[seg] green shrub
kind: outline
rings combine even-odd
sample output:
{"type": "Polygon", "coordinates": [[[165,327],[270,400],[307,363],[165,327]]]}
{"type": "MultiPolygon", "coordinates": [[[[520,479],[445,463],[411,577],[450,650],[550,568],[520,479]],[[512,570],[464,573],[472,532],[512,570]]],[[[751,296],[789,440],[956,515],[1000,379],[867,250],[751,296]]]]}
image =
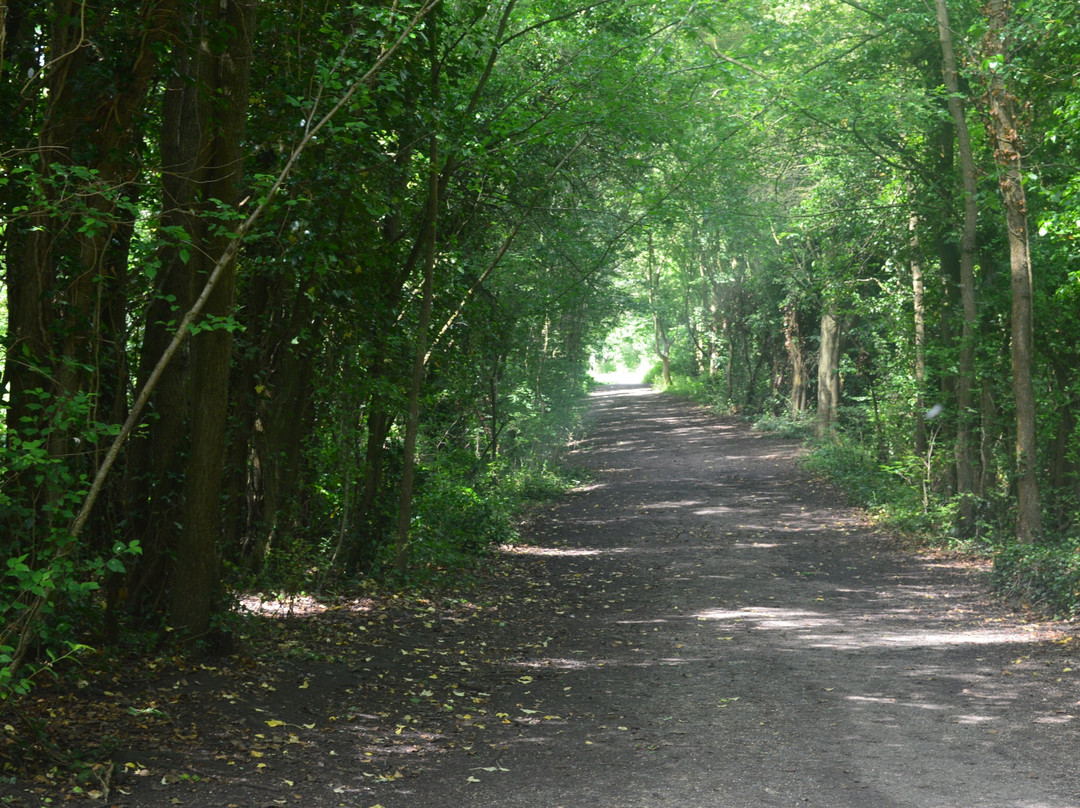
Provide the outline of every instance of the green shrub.
{"type": "Polygon", "coordinates": [[[568,470],[560,468],[554,464],[545,463],[538,467],[528,466],[515,469],[502,479],[501,485],[504,493],[517,506],[553,500],[565,492],[570,488],[579,484],[582,473],[572,473],[568,470]]]}
{"type": "Polygon", "coordinates": [[[647,385],[654,386],[662,383],[662,375],[663,367],[662,362],[655,362],[646,372],[642,379],[642,383],[647,385]]]}
{"type": "Polygon", "coordinates": [[[91,485],[85,447],[94,447],[116,434],[116,427],[94,421],[94,397],[84,393],[60,398],[40,389],[23,393],[30,401],[25,408],[34,414],[20,430],[7,430],[0,438],[0,535],[5,560],[0,578],[0,701],[29,691],[37,674],[54,672],[59,663],[89,649],[80,641],[98,613],[100,584],[107,575],[124,573],[126,559],[141,552],[139,541],[104,541],[93,547],[87,539],[73,537],[68,529],[91,485]],[[57,452],[52,444],[76,447],[71,453],[57,452]]]}
{"type": "Polygon", "coordinates": [[[876,507],[889,497],[882,487],[884,477],[866,448],[854,441],[847,440],[838,435],[834,439],[815,445],[803,461],[804,468],[828,479],[844,491],[854,503],[866,507],[876,507]]]}
{"type": "Polygon", "coordinates": [[[853,503],[872,511],[880,524],[910,535],[916,535],[932,544],[951,546],[955,543],[948,530],[955,516],[955,503],[944,500],[938,495],[919,485],[911,463],[892,462],[880,464],[867,446],[841,433],[836,433],[828,440],[815,445],[803,462],[805,468],[828,479],[843,491],[853,503]]]}
{"type": "Polygon", "coordinates": [[[808,439],[813,434],[814,424],[812,413],[786,414],[779,415],[764,415],[753,423],[753,430],[774,434],[779,437],[787,439],[808,439]]]}
{"type": "Polygon", "coordinates": [[[1080,541],[1073,539],[1060,544],[1050,545],[1010,543],[995,553],[991,577],[995,588],[1001,593],[1053,615],[1071,617],[1080,615],[1080,541]]]}
{"type": "MultiPolygon", "coordinates": [[[[409,551],[410,579],[419,582],[441,579],[455,580],[465,574],[498,545],[517,538],[512,526],[510,503],[490,482],[470,482],[452,473],[453,469],[427,468],[420,477],[414,504],[409,551]]],[[[381,548],[377,574],[393,569],[396,550],[392,542],[381,548]]]]}

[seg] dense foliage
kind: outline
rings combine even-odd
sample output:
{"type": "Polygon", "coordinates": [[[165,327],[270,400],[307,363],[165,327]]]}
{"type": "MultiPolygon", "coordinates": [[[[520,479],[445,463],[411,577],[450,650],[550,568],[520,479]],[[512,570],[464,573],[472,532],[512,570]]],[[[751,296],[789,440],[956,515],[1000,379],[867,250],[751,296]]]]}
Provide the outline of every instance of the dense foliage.
{"type": "MultiPolygon", "coordinates": [[[[474,562],[509,535],[520,498],[550,487],[559,449],[574,426],[589,369],[657,357],[659,378],[725,408],[817,431],[823,468],[854,471],[868,501],[891,502],[908,525],[968,542],[1033,544],[1072,555],[1080,515],[1078,181],[1080,35],[1070,0],[938,1],[935,9],[892,0],[716,3],[513,0],[492,4],[254,0],[11,3],[3,5],[0,150],[5,349],[0,534],[6,565],[1,581],[0,690],[27,688],[32,671],[89,643],[220,639],[232,592],[241,587],[300,589],[366,576],[436,577],[474,562]]],[[[1034,551],[1004,552],[1003,570],[1048,565],[1034,551]]],[[[1065,562],[1053,588],[1077,597],[1065,562]]]]}

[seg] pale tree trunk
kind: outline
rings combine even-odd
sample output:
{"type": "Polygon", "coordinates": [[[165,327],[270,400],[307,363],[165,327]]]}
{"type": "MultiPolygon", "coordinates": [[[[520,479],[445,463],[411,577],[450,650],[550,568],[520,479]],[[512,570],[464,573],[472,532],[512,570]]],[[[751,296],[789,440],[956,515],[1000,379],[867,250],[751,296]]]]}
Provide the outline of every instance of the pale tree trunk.
{"type": "Polygon", "coordinates": [[[656,268],[651,232],[648,237],[648,263],[647,270],[648,276],[650,305],[653,311],[654,333],[654,348],[662,363],[662,377],[665,388],[671,386],[671,372],[670,357],[671,343],[657,306],[659,298],[659,273],[656,268]]]}
{"type": "Polygon", "coordinates": [[[784,327],[785,345],[792,371],[791,388],[789,403],[790,413],[795,414],[805,411],[807,407],[807,388],[809,382],[799,326],[796,305],[792,302],[785,307],[784,316],[784,327]]]}
{"type": "Polygon", "coordinates": [[[1041,503],[1037,476],[1036,407],[1032,376],[1034,351],[1033,334],[1032,274],[1026,201],[1022,180],[1021,165],[1022,144],[1016,98],[1005,86],[1004,71],[1008,64],[1004,36],[1012,12],[1009,0],[988,0],[987,11],[989,29],[984,42],[984,54],[991,66],[986,102],[989,114],[988,127],[1000,171],[999,183],[1005,208],[1010,250],[1012,307],[1011,312],[1011,353],[1016,420],[1016,471],[1018,487],[1017,539],[1022,542],[1034,542],[1042,528],[1041,503]]]}
{"type": "Polygon", "coordinates": [[[960,92],[956,61],[946,0],[935,0],[939,37],[942,50],[944,82],[949,95],[947,104],[955,127],[963,183],[964,217],[960,255],[960,291],[962,314],[962,328],[955,390],[957,411],[954,454],[956,463],[956,492],[958,499],[957,533],[964,538],[974,534],[974,505],[975,475],[973,458],[972,415],[974,408],[975,331],[977,316],[974,275],[978,210],[977,205],[977,181],[970,136],[960,92]]]}
{"type": "Polygon", "coordinates": [[[663,325],[659,314],[654,313],[654,340],[656,353],[661,358],[662,366],[662,377],[664,388],[670,387],[672,382],[671,372],[670,349],[670,342],[667,335],[666,330],[663,325]]]}
{"type": "Polygon", "coordinates": [[[716,363],[716,334],[715,330],[716,312],[715,298],[704,260],[698,261],[699,276],[701,284],[701,302],[703,322],[702,349],[703,353],[701,361],[703,370],[711,382],[715,373],[716,363]]]}
{"type": "Polygon", "coordinates": [[[818,369],[818,384],[816,430],[818,437],[825,437],[835,425],[840,394],[839,360],[841,335],[839,322],[836,316],[836,302],[830,302],[822,312],[820,324],[820,347],[818,369]]]}
{"type": "Polygon", "coordinates": [[[926,375],[926,334],[925,285],[920,253],[920,248],[918,232],[919,218],[917,213],[912,212],[909,217],[909,246],[911,251],[910,266],[912,278],[914,333],[914,373],[916,389],[915,434],[915,452],[920,458],[926,455],[928,448],[924,411],[925,405],[924,394],[926,375]]]}
{"type": "Polygon", "coordinates": [[[731,317],[726,315],[723,319],[723,332],[725,339],[726,350],[725,373],[725,403],[730,404],[733,399],[733,375],[735,352],[734,330],[731,317]]]}

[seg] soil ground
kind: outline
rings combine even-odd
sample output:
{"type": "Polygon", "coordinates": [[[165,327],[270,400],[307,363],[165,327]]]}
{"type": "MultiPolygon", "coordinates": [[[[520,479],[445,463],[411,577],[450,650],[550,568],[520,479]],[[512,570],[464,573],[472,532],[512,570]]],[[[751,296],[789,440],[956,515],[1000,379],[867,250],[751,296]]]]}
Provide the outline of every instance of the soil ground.
{"type": "Polygon", "coordinates": [[[1080,709],[1080,649],[1068,625],[1032,621],[989,598],[976,564],[903,548],[799,469],[797,445],[761,435],[641,386],[610,387],[596,392],[589,435],[576,447],[572,463],[589,470],[589,482],[521,527],[523,543],[504,552],[469,598],[358,598],[330,603],[296,599],[271,621],[263,616],[255,646],[212,665],[160,659],[157,671],[138,668],[41,689],[39,699],[3,727],[9,750],[27,748],[27,733],[39,737],[33,761],[14,762],[0,799],[33,806],[70,800],[109,806],[277,806],[419,808],[778,808],[821,806],[836,808],[1080,808],[1080,773],[1075,765],[1080,709]],[[82,758],[79,782],[68,772],[82,758]]]}

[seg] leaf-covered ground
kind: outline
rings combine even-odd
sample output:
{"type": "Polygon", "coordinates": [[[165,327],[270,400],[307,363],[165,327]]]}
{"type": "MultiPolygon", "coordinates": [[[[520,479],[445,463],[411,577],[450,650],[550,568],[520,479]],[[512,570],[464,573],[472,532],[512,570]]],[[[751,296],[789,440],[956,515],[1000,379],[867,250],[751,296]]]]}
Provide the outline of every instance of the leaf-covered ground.
{"type": "Polygon", "coordinates": [[[234,656],[204,663],[165,658],[100,672],[89,657],[80,675],[38,688],[32,701],[3,715],[4,780],[0,800],[27,806],[68,803],[110,806],[349,806],[395,808],[604,806],[881,806],[1063,808],[1080,805],[1080,779],[1072,763],[1080,704],[1077,645],[1068,626],[1028,622],[987,598],[975,566],[903,550],[799,471],[795,447],[638,388],[608,388],[597,394],[592,428],[574,461],[592,469],[592,482],[523,525],[524,544],[500,552],[468,595],[426,599],[372,594],[348,600],[250,604],[253,638],[234,656]]]}

